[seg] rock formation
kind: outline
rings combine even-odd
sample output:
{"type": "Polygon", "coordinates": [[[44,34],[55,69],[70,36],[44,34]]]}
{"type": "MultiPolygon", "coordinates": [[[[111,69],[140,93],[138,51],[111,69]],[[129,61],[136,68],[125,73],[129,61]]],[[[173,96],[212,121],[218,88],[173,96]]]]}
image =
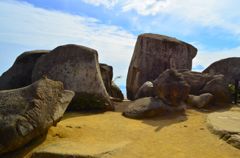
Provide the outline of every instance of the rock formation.
{"type": "Polygon", "coordinates": [[[25,52],[18,57],[13,65],[9,70],[2,74],[2,75],[0,78],[0,90],[5,90],[18,88],[26,86],[31,84],[32,82],[32,71],[38,59],[43,55],[48,53],[50,51],[40,50],[35,50],[37,51],[33,51],[25,52]]]}
{"type": "Polygon", "coordinates": [[[186,81],[184,79],[182,75],[175,70],[171,69],[169,69],[160,74],[158,78],[156,78],[153,82],[153,88],[156,96],[162,100],[165,103],[171,106],[178,106],[184,103],[187,99],[190,91],[190,87],[186,81]]]}
{"type": "Polygon", "coordinates": [[[152,81],[155,79],[163,72],[167,69],[187,69],[191,70],[192,66],[192,59],[196,56],[197,50],[196,48],[189,44],[170,37],[160,35],[152,34],[143,34],[138,37],[133,56],[129,67],[127,79],[127,95],[128,99],[133,100],[139,88],[147,81],[152,81]]]}
{"type": "Polygon", "coordinates": [[[42,79],[30,85],[19,89],[9,90],[0,91],[0,133],[1,137],[0,142],[0,154],[7,152],[12,151],[24,145],[33,139],[43,134],[47,131],[49,127],[55,124],[60,120],[69,104],[74,96],[74,92],[64,90],[63,85],[61,82],[49,80],[50,79],[42,79]]]}
{"type": "Polygon", "coordinates": [[[109,65],[105,64],[100,64],[100,69],[103,81],[106,89],[109,95],[111,96],[112,93],[111,88],[113,76],[113,67],[109,65]]]}
{"type": "Polygon", "coordinates": [[[53,50],[48,54],[41,57],[36,64],[32,76],[32,80],[35,81],[43,76],[47,76],[49,78],[53,80],[62,81],[66,89],[71,90],[75,92],[75,96],[70,106],[69,105],[69,110],[79,110],[83,109],[102,110],[113,110],[114,108],[110,101],[109,96],[104,85],[101,75],[98,60],[98,55],[96,50],[88,48],[83,46],[77,45],[64,45],[58,47],[53,50]]]}
{"type": "Polygon", "coordinates": [[[213,96],[213,98],[211,102],[214,105],[225,105],[230,103],[231,101],[230,93],[227,85],[223,75],[215,75],[197,72],[190,71],[186,70],[178,70],[179,74],[180,72],[184,78],[184,79],[190,86],[190,94],[196,95],[200,95],[206,93],[211,93],[213,96]]]}
{"type": "Polygon", "coordinates": [[[233,58],[228,58],[217,61],[212,64],[202,72],[205,73],[216,74],[220,74],[224,75],[225,79],[228,84],[233,84],[235,83],[235,79],[239,79],[240,81],[240,57],[231,57],[233,58]]]}
{"type": "Polygon", "coordinates": [[[113,97],[114,100],[118,100],[122,101],[124,98],[124,96],[119,87],[114,83],[113,78],[113,70],[112,66],[110,66],[106,64],[100,64],[100,68],[103,81],[107,91],[110,96],[113,97]]]}
{"type": "Polygon", "coordinates": [[[168,114],[169,112],[180,111],[184,110],[185,107],[183,106],[178,106],[176,107],[170,106],[166,104],[161,100],[156,98],[151,97],[147,97],[145,98],[141,98],[134,101],[127,107],[123,113],[124,116],[131,118],[139,119],[142,118],[147,118],[164,115],[164,114],[168,114]]]}

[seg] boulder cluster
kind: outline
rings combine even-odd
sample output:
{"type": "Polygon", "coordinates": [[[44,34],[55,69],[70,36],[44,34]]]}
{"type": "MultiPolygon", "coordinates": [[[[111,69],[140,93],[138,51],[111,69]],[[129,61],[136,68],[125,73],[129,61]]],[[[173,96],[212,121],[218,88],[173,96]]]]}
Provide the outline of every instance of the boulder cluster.
{"type": "MultiPolygon", "coordinates": [[[[40,50],[25,52],[18,57],[12,67],[0,76],[0,155],[14,150],[25,145],[35,138],[44,135],[51,126],[56,124],[62,117],[66,110],[77,111],[88,110],[101,111],[114,110],[114,106],[113,101],[124,101],[124,96],[120,89],[113,81],[113,67],[106,64],[99,63],[98,58],[98,52],[90,48],[78,45],[70,44],[60,46],[52,50],[40,50]]],[[[240,58],[229,58],[215,63],[201,73],[191,71],[192,65],[192,59],[197,55],[197,48],[187,43],[174,38],[155,34],[143,34],[138,37],[132,59],[129,68],[127,79],[127,96],[129,100],[134,100],[123,112],[124,117],[137,118],[151,117],[175,111],[184,111],[187,105],[199,108],[204,108],[210,106],[217,106],[229,104],[231,100],[228,89],[228,84],[233,82],[234,78],[240,77],[240,70],[233,68],[240,64],[240,58]]]]}
{"type": "MultiPolygon", "coordinates": [[[[221,67],[227,66],[229,68],[222,69],[218,69],[218,63],[215,63],[201,73],[191,71],[192,65],[192,59],[197,55],[197,49],[193,46],[178,39],[160,35],[152,34],[143,34],[138,37],[128,73],[127,82],[127,97],[131,100],[135,100],[125,111],[122,115],[132,118],[150,117],[171,111],[181,110],[188,105],[198,108],[203,108],[211,106],[217,106],[228,105],[231,101],[230,93],[228,88],[228,84],[231,83],[234,77],[240,74],[240,71],[235,69],[228,71],[225,69],[231,69],[232,67],[229,60],[227,65],[220,61],[221,67]],[[210,71],[212,73],[206,73],[210,71]]],[[[236,67],[237,61],[234,61],[236,67]]]]}
{"type": "Polygon", "coordinates": [[[2,154],[16,149],[24,145],[33,139],[46,133],[49,127],[56,124],[61,118],[66,110],[72,110],[76,111],[87,110],[97,110],[99,111],[114,110],[114,106],[111,100],[123,101],[124,97],[121,91],[112,80],[113,76],[113,68],[105,64],[100,64],[98,61],[98,54],[96,50],[82,46],[69,44],[67,45],[60,46],[50,51],[41,50],[25,52],[18,57],[12,67],[0,76],[0,132],[1,136],[0,145],[0,154],[2,154]]]}

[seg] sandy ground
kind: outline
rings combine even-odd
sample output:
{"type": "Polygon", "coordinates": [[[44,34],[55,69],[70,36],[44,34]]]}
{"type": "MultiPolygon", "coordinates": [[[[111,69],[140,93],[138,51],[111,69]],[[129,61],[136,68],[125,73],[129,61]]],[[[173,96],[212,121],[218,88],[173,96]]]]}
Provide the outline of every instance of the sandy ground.
{"type": "Polygon", "coordinates": [[[210,133],[206,126],[206,116],[209,112],[201,112],[194,109],[189,109],[183,114],[173,114],[169,116],[163,116],[152,119],[136,120],[125,118],[120,114],[126,103],[122,103],[117,105],[117,112],[107,112],[99,114],[90,114],[66,113],[62,121],[55,127],[50,128],[46,137],[38,140],[24,148],[14,153],[4,156],[5,158],[15,157],[13,158],[24,157],[29,158],[33,152],[46,147],[49,145],[60,144],[60,146],[56,148],[59,152],[65,153],[70,152],[75,153],[83,152],[90,153],[96,153],[100,150],[106,151],[111,150],[101,157],[124,158],[240,158],[240,150],[233,147],[222,140],[217,136],[210,133]]]}

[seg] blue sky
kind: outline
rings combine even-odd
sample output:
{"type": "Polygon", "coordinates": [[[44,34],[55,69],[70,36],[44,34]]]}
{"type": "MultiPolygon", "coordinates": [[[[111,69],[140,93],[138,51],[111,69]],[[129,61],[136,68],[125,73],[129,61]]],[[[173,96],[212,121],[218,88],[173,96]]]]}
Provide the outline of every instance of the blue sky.
{"type": "Polygon", "coordinates": [[[0,74],[7,70],[13,63],[16,57],[24,51],[38,49],[52,49],[59,45],[73,43],[87,46],[98,50],[100,61],[114,66],[114,76],[123,76],[117,82],[118,85],[124,86],[129,65],[133,51],[136,39],[139,34],[148,32],[172,36],[192,44],[197,47],[199,51],[193,62],[193,70],[200,71],[216,60],[228,57],[236,56],[240,57],[240,12],[238,8],[240,5],[240,0],[182,0],[184,1],[176,0],[0,0],[0,18],[1,22],[0,29],[0,74]]]}

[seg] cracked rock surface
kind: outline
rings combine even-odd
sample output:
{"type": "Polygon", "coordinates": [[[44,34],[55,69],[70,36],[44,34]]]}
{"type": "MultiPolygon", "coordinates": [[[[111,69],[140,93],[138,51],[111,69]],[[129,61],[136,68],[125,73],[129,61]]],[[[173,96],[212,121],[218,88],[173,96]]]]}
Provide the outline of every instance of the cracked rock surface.
{"type": "Polygon", "coordinates": [[[55,81],[47,79],[42,79],[29,86],[18,89],[0,91],[0,137],[1,135],[0,144],[0,154],[12,151],[18,148],[23,146],[29,142],[33,139],[41,135],[45,134],[50,126],[54,125],[60,120],[73,97],[75,92],[64,90],[62,82],[55,81]]]}

